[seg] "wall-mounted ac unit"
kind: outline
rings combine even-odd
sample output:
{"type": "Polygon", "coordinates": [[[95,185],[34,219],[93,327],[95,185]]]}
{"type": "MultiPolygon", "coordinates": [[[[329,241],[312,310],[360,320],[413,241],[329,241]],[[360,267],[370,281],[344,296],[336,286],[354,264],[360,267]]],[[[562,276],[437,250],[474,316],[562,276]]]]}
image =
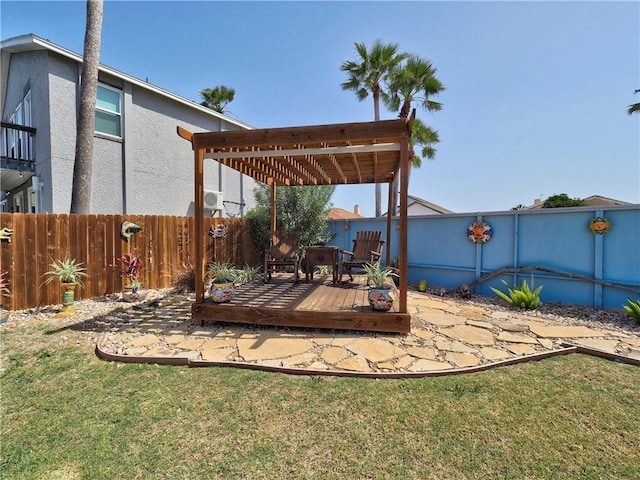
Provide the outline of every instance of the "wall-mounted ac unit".
{"type": "Polygon", "coordinates": [[[221,211],[223,210],[223,193],[219,191],[214,191],[204,190],[204,208],[207,209],[221,211]]]}

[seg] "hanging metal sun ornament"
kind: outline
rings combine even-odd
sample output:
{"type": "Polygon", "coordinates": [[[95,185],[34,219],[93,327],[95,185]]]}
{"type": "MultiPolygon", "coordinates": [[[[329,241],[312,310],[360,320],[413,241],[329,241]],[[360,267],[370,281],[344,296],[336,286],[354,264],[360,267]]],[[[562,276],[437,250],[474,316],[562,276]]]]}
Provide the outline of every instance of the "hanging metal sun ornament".
{"type": "Polygon", "coordinates": [[[467,229],[466,233],[469,240],[477,244],[482,244],[488,242],[491,238],[493,234],[493,229],[488,223],[481,221],[476,221],[471,223],[467,229]]]}
{"type": "Polygon", "coordinates": [[[607,233],[611,230],[612,226],[611,222],[608,218],[604,217],[598,217],[591,219],[588,225],[589,230],[594,234],[603,234],[607,233]]]}

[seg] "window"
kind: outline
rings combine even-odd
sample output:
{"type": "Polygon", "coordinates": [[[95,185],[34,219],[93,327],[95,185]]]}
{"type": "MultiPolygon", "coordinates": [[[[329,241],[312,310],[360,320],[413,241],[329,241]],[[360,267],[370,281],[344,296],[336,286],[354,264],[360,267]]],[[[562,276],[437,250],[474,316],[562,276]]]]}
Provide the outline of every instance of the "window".
{"type": "MultiPolygon", "coordinates": [[[[32,159],[31,154],[31,143],[28,132],[12,129],[7,132],[6,145],[3,144],[2,152],[11,158],[16,159],[28,160],[32,159]]],[[[24,126],[31,126],[31,94],[29,89],[23,99],[18,105],[9,119],[9,123],[24,126]]]]}
{"type": "Polygon", "coordinates": [[[121,137],[121,91],[102,85],[98,85],[96,104],[95,132],[121,137]]]}

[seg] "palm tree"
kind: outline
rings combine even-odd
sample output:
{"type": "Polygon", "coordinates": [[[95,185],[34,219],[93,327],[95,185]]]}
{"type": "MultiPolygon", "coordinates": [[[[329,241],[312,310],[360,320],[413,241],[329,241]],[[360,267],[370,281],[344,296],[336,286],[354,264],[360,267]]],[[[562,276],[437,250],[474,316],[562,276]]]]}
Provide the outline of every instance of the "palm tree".
{"type": "Polygon", "coordinates": [[[433,130],[428,126],[423,123],[420,119],[416,118],[412,129],[410,158],[411,160],[410,167],[420,168],[422,164],[422,159],[433,160],[436,154],[436,149],[434,148],[434,144],[439,143],[439,136],[438,132],[433,130]],[[416,145],[422,147],[420,154],[415,153],[415,149],[416,145]]]}
{"type": "MultiPolygon", "coordinates": [[[[629,104],[627,112],[629,115],[640,113],[640,103],[635,103],[630,105],[629,104]]],[[[640,92],[640,89],[637,89],[633,92],[636,94],[640,92]]]]}
{"type": "Polygon", "coordinates": [[[220,85],[210,89],[202,89],[199,93],[203,100],[202,100],[200,104],[217,112],[223,114],[226,112],[226,106],[235,99],[235,90],[224,85],[220,85]]]}
{"type": "Polygon", "coordinates": [[[70,213],[86,214],[90,213],[93,146],[93,138],[95,127],[95,110],[97,93],[99,60],[101,44],[101,31],[103,15],[103,0],[87,0],[86,28],[84,41],[83,64],[81,76],[80,103],[77,118],[76,144],[73,177],[72,194],[70,213]]]}
{"type": "MultiPolygon", "coordinates": [[[[389,75],[389,96],[384,101],[391,110],[400,110],[399,118],[408,118],[412,101],[418,101],[422,107],[429,111],[438,111],[442,109],[442,104],[431,99],[431,97],[445,90],[444,86],[436,77],[436,68],[428,61],[416,55],[407,55],[407,61],[402,65],[396,67],[389,75]]],[[[394,189],[390,214],[395,215],[397,211],[399,183],[399,177],[397,175],[392,187],[394,189]]]]}
{"type": "Polygon", "coordinates": [[[433,160],[436,154],[436,150],[434,144],[439,143],[439,135],[437,131],[433,130],[428,126],[423,123],[420,119],[416,118],[413,125],[410,143],[410,149],[409,178],[411,173],[411,168],[420,168],[422,164],[422,159],[433,160]],[[417,147],[422,147],[419,154],[415,151],[417,147]]]}
{"type": "MultiPolygon", "coordinates": [[[[359,101],[365,100],[371,92],[374,102],[374,121],[380,121],[380,109],[379,104],[381,95],[385,101],[388,95],[382,87],[386,82],[389,74],[404,60],[406,54],[398,53],[398,44],[385,44],[380,40],[376,40],[369,51],[363,43],[353,43],[359,58],[354,61],[344,61],[340,69],[348,74],[348,80],[341,84],[342,89],[354,91],[359,101]]],[[[381,185],[376,183],[375,198],[375,214],[378,218],[381,214],[381,185]]]]}
{"type": "Polygon", "coordinates": [[[389,76],[389,90],[390,94],[386,103],[391,110],[396,110],[400,107],[399,118],[408,118],[412,101],[419,101],[421,106],[428,111],[440,111],[443,105],[430,99],[446,89],[435,76],[437,71],[430,62],[416,55],[409,55],[406,62],[395,69],[389,76]]]}

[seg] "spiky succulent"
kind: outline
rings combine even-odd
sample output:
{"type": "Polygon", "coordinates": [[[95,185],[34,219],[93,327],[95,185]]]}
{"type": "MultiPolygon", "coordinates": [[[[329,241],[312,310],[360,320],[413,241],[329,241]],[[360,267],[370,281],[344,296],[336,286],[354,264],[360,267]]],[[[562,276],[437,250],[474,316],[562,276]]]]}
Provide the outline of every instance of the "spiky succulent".
{"type": "Polygon", "coordinates": [[[539,286],[534,290],[530,289],[525,280],[523,280],[521,286],[514,285],[512,289],[504,279],[502,282],[505,286],[507,288],[508,294],[496,288],[491,287],[491,290],[504,300],[520,308],[530,310],[536,309],[539,306],[540,302],[539,294],[543,287],[539,286]]]}
{"type": "Polygon", "coordinates": [[[632,318],[640,325],[640,299],[634,302],[628,297],[628,305],[622,305],[627,314],[632,318]]]}

